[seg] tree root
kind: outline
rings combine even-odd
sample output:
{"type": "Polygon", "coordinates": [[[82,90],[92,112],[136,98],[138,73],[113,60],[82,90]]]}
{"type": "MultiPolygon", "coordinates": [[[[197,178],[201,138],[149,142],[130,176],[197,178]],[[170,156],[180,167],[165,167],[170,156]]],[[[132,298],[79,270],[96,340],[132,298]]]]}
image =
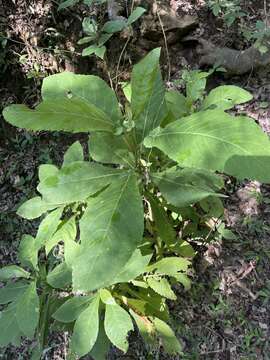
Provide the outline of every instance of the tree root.
{"type": "Polygon", "coordinates": [[[189,37],[185,37],[184,41],[196,41],[198,44],[196,51],[201,57],[199,62],[200,66],[216,66],[225,68],[229,75],[241,75],[252,71],[261,68],[265,67],[270,65],[270,45],[268,51],[262,54],[254,45],[246,49],[247,50],[240,51],[225,47],[224,48],[218,47],[206,40],[189,37]]]}

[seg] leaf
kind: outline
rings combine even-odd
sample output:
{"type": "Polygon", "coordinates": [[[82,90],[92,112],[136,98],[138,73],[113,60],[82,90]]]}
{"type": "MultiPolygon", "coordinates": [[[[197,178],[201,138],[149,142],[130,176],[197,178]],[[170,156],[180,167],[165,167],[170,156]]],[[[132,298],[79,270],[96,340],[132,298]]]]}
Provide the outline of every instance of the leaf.
{"type": "Polygon", "coordinates": [[[11,343],[15,345],[18,345],[19,340],[20,342],[20,337],[23,336],[18,326],[17,320],[15,315],[14,306],[12,303],[5,311],[0,312],[0,326],[2,330],[0,333],[0,347],[5,347],[9,344],[11,343]]]}
{"type": "Polygon", "coordinates": [[[115,124],[123,118],[119,107],[117,98],[113,90],[108,86],[106,82],[97,76],[89,75],[80,75],[69,72],[62,72],[62,73],[49,76],[43,80],[42,91],[42,96],[44,100],[54,100],[71,99],[79,99],[90,104],[92,104],[105,113],[112,123],[115,124]]]}
{"type": "Polygon", "coordinates": [[[232,85],[223,85],[225,86],[220,86],[212,90],[209,94],[204,100],[202,104],[202,110],[206,110],[210,108],[223,110],[227,110],[232,108],[236,105],[244,103],[250,101],[254,97],[250,93],[243,89],[239,87],[232,85]]]}
{"type": "Polygon", "coordinates": [[[104,324],[106,334],[111,342],[119,349],[126,353],[128,349],[128,343],[127,339],[128,333],[134,329],[132,321],[129,314],[120,306],[118,304],[110,305],[106,304],[104,324]]]}
{"type": "Polygon", "coordinates": [[[104,25],[101,31],[103,32],[110,33],[114,33],[122,31],[127,25],[127,22],[124,20],[118,19],[120,20],[115,20],[107,21],[104,25]]]}
{"type": "Polygon", "coordinates": [[[193,204],[201,200],[210,196],[215,196],[219,197],[224,195],[215,192],[223,187],[223,182],[220,176],[205,170],[193,169],[188,168],[182,169],[173,168],[161,173],[154,173],[151,177],[153,181],[157,186],[166,200],[173,205],[179,207],[184,207],[188,205],[193,204]]]}
{"type": "Polygon", "coordinates": [[[176,238],[176,234],[174,229],[168,218],[167,214],[164,208],[160,203],[156,197],[149,193],[147,195],[147,199],[149,200],[151,207],[153,218],[155,223],[156,231],[157,229],[157,234],[162,240],[166,245],[170,245],[174,243],[175,243],[176,238]]]}
{"type": "Polygon", "coordinates": [[[138,315],[138,314],[131,309],[130,308],[130,313],[134,319],[141,335],[146,343],[150,344],[154,344],[156,339],[155,338],[155,331],[153,323],[147,318],[148,317],[138,315]]]}
{"type": "Polygon", "coordinates": [[[185,97],[177,91],[167,91],[165,95],[166,102],[168,110],[172,113],[175,119],[179,119],[189,114],[190,110],[190,107],[185,97]]]}
{"type": "Polygon", "coordinates": [[[49,164],[43,164],[39,166],[39,179],[41,182],[45,181],[46,178],[53,176],[57,176],[59,170],[55,165],[49,164]]]}
{"type": "Polygon", "coordinates": [[[68,323],[75,321],[84,310],[89,307],[89,302],[92,300],[93,296],[75,296],[70,299],[69,299],[62,305],[57,309],[57,311],[53,313],[52,317],[59,322],[68,323]]]}
{"type": "Polygon", "coordinates": [[[38,326],[39,318],[39,298],[36,291],[36,281],[32,281],[21,297],[17,300],[16,307],[16,316],[18,324],[20,329],[28,338],[32,339],[35,333],[36,327],[38,326]]]}
{"type": "Polygon", "coordinates": [[[96,341],[98,336],[99,326],[99,303],[100,299],[97,295],[96,298],[92,300],[88,307],[81,313],[75,323],[74,329],[71,341],[71,346],[72,352],[81,357],[85,355],[91,351],[96,341]]]}
{"type": "Polygon", "coordinates": [[[128,18],[127,20],[127,24],[125,25],[129,26],[133,23],[137,21],[146,11],[146,9],[142,7],[136,7],[132,12],[128,18]]]}
{"type": "Polygon", "coordinates": [[[176,300],[177,298],[173,291],[172,290],[170,285],[167,279],[163,278],[159,278],[149,277],[147,280],[148,285],[156,292],[162,296],[172,300],[176,300]]]}
{"type": "Polygon", "coordinates": [[[188,268],[191,263],[190,261],[184,258],[176,257],[166,257],[155,263],[149,266],[147,270],[150,272],[155,270],[156,275],[157,274],[161,274],[171,276],[177,278],[179,272],[186,272],[188,268]]]}
{"type": "Polygon", "coordinates": [[[240,179],[249,178],[264,182],[270,182],[270,149],[268,136],[264,134],[258,125],[252,120],[246,117],[240,116],[235,118],[220,110],[210,110],[202,112],[196,113],[190,116],[174,122],[170,124],[163,129],[158,129],[151,134],[144,142],[146,147],[156,147],[165,152],[169,157],[178,162],[184,167],[191,167],[224,172],[240,179]]]}
{"type": "Polygon", "coordinates": [[[173,331],[165,322],[157,318],[154,318],[153,321],[155,329],[157,332],[159,337],[161,338],[162,344],[166,353],[171,354],[182,354],[182,347],[180,344],[173,331]]]}
{"type": "Polygon", "coordinates": [[[99,292],[100,297],[101,301],[105,304],[111,305],[116,304],[115,300],[111,293],[106,289],[100,289],[99,292]]]}
{"type": "Polygon", "coordinates": [[[82,56],[89,56],[93,54],[94,54],[102,59],[104,59],[105,51],[106,53],[106,48],[105,46],[91,45],[82,50],[82,56]]]}
{"type": "Polygon", "coordinates": [[[73,286],[75,290],[79,290],[90,291],[107,286],[112,283],[119,271],[126,263],[142,240],[144,221],[142,201],[139,191],[136,177],[134,173],[130,172],[127,177],[112,183],[109,187],[95,198],[91,198],[88,203],[88,207],[80,222],[81,242],[81,253],[75,260],[73,267],[73,286]]]}
{"type": "Polygon", "coordinates": [[[106,359],[106,356],[109,351],[110,346],[110,342],[105,332],[104,325],[103,321],[100,321],[99,324],[99,331],[97,339],[95,344],[90,353],[90,356],[95,360],[102,360],[106,359]]]}
{"type": "Polygon", "coordinates": [[[34,238],[30,235],[23,235],[20,243],[19,250],[19,259],[22,265],[31,267],[33,270],[37,269],[38,259],[38,251],[36,247],[36,242],[34,238]]]}
{"type": "Polygon", "coordinates": [[[131,107],[133,119],[136,125],[136,134],[137,142],[140,143],[149,132],[159,126],[165,117],[167,112],[165,102],[165,90],[159,66],[160,48],[158,48],[153,50],[133,68],[131,80],[131,89],[132,93],[131,102],[131,107]]]}
{"type": "Polygon", "coordinates": [[[0,280],[2,281],[8,280],[14,278],[24,278],[28,279],[30,277],[30,273],[26,271],[22,268],[16,265],[9,265],[0,269],[0,280]]]}
{"type": "Polygon", "coordinates": [[[58,288],[63,289],[70,285],[72,281],[72,274],[70,269],[65,262],[63,262],[55,267],[47,276],[47,283],[54,288],[58,288]]]}
{"type": "Polygon", "coordinates": [[[75,260],[80,254],[81,247],[80,247],[79,243],[75,242],[74,240],[70,238],[66,238],[64,246],[64,255],[65,261],[67,265],[71,270],[75,260]]]}
{"type": "Polygon", "coordinates": [[[57,205],[48,204],[44,202],[41,198],[41,197],[38,196],[28,200],[21,205],[17,211],[17,214],[23,218],[31,220],[39,217],[46,212],[55,208],[57,205]]]}
{"type": "Polygon", "coordinates": [[[37,251],[38,250],[43,246],[45,245],[47,241],[49,241],[56,231],[59,224],[59,222],[63,212],[63,208],[62,207],[53,211],[46,216],[42,221],[39,226],[35,241],[36,247],[37,251]]]}
{"type": "Polygon", "coordinates": [[[65,9],[68,7],[73,6],[78,3],[79,3],[79,0],[64,0],[66,1],[62,1],[58,7],[58,11],[65,9]]]}
{"type": "Polygon", "coordinates": [[[45,100],[37,106],[35,110],[30,109],[24,105],[11,105],[5,108],[3,112],[3,115],[6,121],[15,126],[29,130],[38,131],[42,130],[59,131],[65,131],[74,133],[96,131],[105,131],[114,132],[114,125],[108,115],[96,106],[81,99],[74,99],[62,98],[61,101],[57,100],[45,100]],[[75,117],[77,121],[73,121],[75,117]]]}
{"type": "Polygon", "coordinates": [[[82,146],[79,141],[76,141],[69,147],[64,156],[64,158],[63,167],[72,163],[76,161],[83,161],[84,159],[83,149],[82,146]]]}
{"type": "Polygon", "coordinates": [[[51,238],[47,241],[45,245],[46,253],[48,255],[52,248],[57,245],[60,241],[66,242],[66,241],[70,240],[74,241],[76,237],[77,231],[75,218],[73,217],[66,221],[63,221],[58,229],[51,238]]]}
{"type": "Polygon", "coordinates": [[[128,282],[134,279],[146,271],[146,267],[150,261],[152,256],[152,254],[143,256],[140,250],[136,249],[129,260],[128,261],[117,275],[114,281],[115,284],[118,283],[128,282]]]}
{"type": "Polygon", "coordinates": [[[26,289],[27,285],[27,283],[23,282],[19,281],[21,282],[12,283],[8,283],[5,287],[1,288],[0,289],[0,304],[7,304],[7,303],[15,301],[26,289]]]}
{"type": "Polygon", "coordinates": [[[94,194],[111,183],[114,179],[118,179],[121,175],[125,175],[124,171],[107,167],[97,164],[86,162],[75,162],[61,169],[56,176],[49,177],[44,181],[39,184],[38,189],[46,202],[54,201],[60,204],[70,203],[78,201],[85,201],[90,196],[94,194]]]}
{"type": "Polygon", "coordinates": [[[95,161],[103,163],[117,164],[121,164],[133,168],[135,167],[135,160],[134,155],[130,152],[127,144],[123,136],[118,136],[110,134],[103,132],[99,132],[95,133],[92,133],[89,140],[89,154],[95,161]]]}

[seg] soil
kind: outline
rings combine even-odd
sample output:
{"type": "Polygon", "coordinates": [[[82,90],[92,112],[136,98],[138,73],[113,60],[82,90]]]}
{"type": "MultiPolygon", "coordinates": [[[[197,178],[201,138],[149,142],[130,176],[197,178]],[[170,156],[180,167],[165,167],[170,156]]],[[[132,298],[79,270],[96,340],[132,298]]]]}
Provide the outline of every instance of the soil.
{"type": "MultiPolygon", "coordinates": [[[[252,182],[230,183],[227,190],[231,196],[226,202],[226,223],[236,235],[234,239],[212,242],[198,252],[194,263],[193,284],[191,291],[185,292],[180,287],[175,289],[178,295],[178,301],[169,303],[172,315],[171,323],[183,347],[183,356],[169,357],[160,349],[147,349],[138,335],[131,335],[129,352],[124,355],[113,347],[108,355],[109,360],[124,359],[228,359],[233,360],[270,359],[270,347],[270,187],[252,182]]],[[[134,32],[119,61],[120,54],[128,39],[124,34],[114,36],[109,42],[105,62],[92,57],[83,58],[80,54],[82,49],[76,43],[83,36],[81,24],[84,17],[92,15],[102,22],[107,19],[106,6],[90,8],[80,3],[70,9],[58,13],[56,0],[0,0],[0,70],[0,111],[9,103],[24,103],[32,107],[39,102],[42,79],[47,75],[66,70],[88,74],[97,74],[115,86],[116,80],[125,81],[129,79],[131,67],[152,47],[157,46],[157,42],[142,38],[140,34],[140,21],[134,25],[134,32]]],[[[11,127],[1,117],[0,126],[0,264],[4,265],[15,262],[19,240],[24,233],[34,234],[39,223],[26,221],[16,216],[16,210],[20,204],[35,193],[38,165],[46,162],[60,164],[66,149],[75,140],[80,139],[85,145],[86,141],[85,135],[49,134],[45,132],[33,133],[11,127]]],[[[219,18],[214,17],[204,0],[164,0],[165,5],[177,12],[180,17],[188,15],[198,19],[198,25],[189,31],[189,35],[205,38],[217,45],[242,50],[250,45],[241,32],[244,26],[253,26],[259,20],[265,20],[270,14],[270,6],[264,1],[241,1],[243,10],[248,14],[229,27],[219,18]]],[[[257,72],[253,71],[243,76],[233,77],[217,72],[209,79],[208,90],[220,84],[236,84],[246,89],[254,95],[254,100],[249,104],[237,107],[236,113],[245,113],[256,120],[266,133],[270,134],[270,68],[257,72]]],[[[175,87],[183,69],[198,69],[200,57],[193,43],[181,42],[181,38],[169,45],[166,53],[163,39],[158,36],[158,43],[163,45],[162,68],[168,86],[175,87]]],[[[44,359],[65,359],[68,343],[67,336],[52,332],[49,345],[44,354],[44,359]]],[[[19,348],[11,347],[0,350],[0,360],[29,359],[32,342],[24,341],[19,348]]],[[[121,16],[126,16],[123,4],[121,16]]]]}

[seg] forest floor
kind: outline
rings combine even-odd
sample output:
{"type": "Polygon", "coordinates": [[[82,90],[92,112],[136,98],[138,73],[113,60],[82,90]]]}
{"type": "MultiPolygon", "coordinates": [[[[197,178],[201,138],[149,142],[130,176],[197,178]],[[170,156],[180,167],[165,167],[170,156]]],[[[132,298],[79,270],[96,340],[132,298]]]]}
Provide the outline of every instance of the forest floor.
{"type": "MultiPolygon", "coordinates": [[[[236,235],[234,239],[214,242],[200,250],[195,259],[192,289],[188,292],[178,289],[178,301],[169,303],[172,315],[171,323],[183,346],[184,356],[168,357],[160,351],[149,351],[138,336],[131,336],[129,352],[124,355],[112,347],[109,360],[124,359],[185,359],[226,359],[235,360],[270,359],[270,187],[255,182],[231,183],[230,190],[231,196],[226,202],[226,222],[236,235]]],[[[133,37],[126,47],[119,66],[117,66],[120,54],[126,42],[126,38],[116,35],[108,45],[106,62],[90,57],[83,58],[77,42],[82,35],[81,24],[84,16],[89,16],[89,10],[86,6],[78,4],[71,9],[57,12],[57,2],[52,0],[0,0],[0,107],[0,111],[9,103],[23,103],[33,106],[39,102],[42,79],[49,74],[66,70],[89,74],[97,74],[108,81],[125,81],[129,79],[131,66],[139,60],[154,44],[152,40],[142,38],[140,25],[135,25],[133,37]]],[[[61,163],[65,150],[76,138],[85,143],[85,136],[41,132],[36,134],[11,127],[0,118],[0,262],[3,266],[16,260],[16,253],[20,238],[25,233],[35,233],[38,223],[25,221],[16,215],[16,210],[21,203],[34,195],[37,183],[37,167],[43,163],[61,163]]],[[[210,40],[215,44],[241,50],[250,45],[242,33],[243,28],[264,19],[268,11],[264,1],[242,1],[244,10],[248,14],[229,27],[221,19],[214,16],[203,0],[192,1],[182,0],[162,1],[176,10],[180,18],[186,15],[196,18],[196,26],[190,31],[190,35],[210,40]]],[[[245,113],[256,120],[266,133],[270,134],[270,69],[265,68],[258,72],[253,71],[240,77],[215,72],[210,78],[208,84],[209,89],[221,84],[234,84],[242,87],[254,94],[254,100],[246,105],[237,107],[236,111],[245,113]]],[[[200,57],[193,45],[179,41],[168,46],[168,54],[164,50],[162,61],[164,76],[168,86],[176,86],[183,69],[198,69],[200,57]]],[[[44,358],[52,360],[65,359],[66,340],[57,333],[51,335],[51,341],[44,358]]],[[[0,350],[0,360],[29,359],[30,342],[24,342],[20,348],[11,347],[0,350]]],[[[101,23],[106,17],[106,6],[101,10],[91,9],[101,23]]]]}

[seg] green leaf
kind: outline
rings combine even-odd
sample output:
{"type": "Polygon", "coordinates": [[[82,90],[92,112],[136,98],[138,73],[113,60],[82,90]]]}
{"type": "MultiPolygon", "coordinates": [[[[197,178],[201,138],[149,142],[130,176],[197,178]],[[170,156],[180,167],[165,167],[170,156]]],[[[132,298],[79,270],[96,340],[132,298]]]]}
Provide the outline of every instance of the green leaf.
{"type": "Polygon", "coordinates": [[[23,294],[17,301],[16,306],[16,316],[18,324],[20,329],[28,338],[32,339],[35,333],[36,327],[38,326],[39,318],[39,298],[36,291],[36,283],[34,280],[27,288],[23,294]]]}
{"type": "Polygon", "coordinates": [[[244,103],[250,101],[254,97],[250,93],[243,89],[239,87],[232,85],[223,85],[225,86],[220,86],[212,90],[202,103],[202,109],[205,110],[211,108],[215,109],[217,108],[221,110],[227,110],[232,108],[236,105],[244,103]]]}
{"type": "Polygon", "coordinates": [[[215,192],[223,187],[223,180],[217,175],[208,171],[188,168],[182,169],[172,168],[165,172],[152,174],[151,178],[160,190],[166,201],[177,207],[184,207],[188,205],[193,204],[201,200],[210,196],[224,196],[215,192]]]}
{"type": "Polygon", "coordinates": [[[159,126],[165,117],[167,112],[165,102],[165,90],[159,66],[160,48],[158,48],[153,50],[142,60],[134,67],[132,72],[131,85],[132,96],[131,99],[131,105],[133,120],[136,125],[137,142],[140,143],[149,132],[159,126]]]}
{"type": "Polygon", "coordinates": [[[58,11],[65,9],[68,7],[73,6],[78,3],[79,3],[80,0],[64,0],[66,1],[62,1],[58,7],[58,11]]]}
{"type": "Polygon", "coordinates": [[[23,282],[19,281],[21,282],[12,283],[8,283],[5,287],[1,288],[0,289],[0,304],[6,304],[10,302],[14,301],[25,291],[27,287],[27,283],[23,282]]]}
{"type": "Polygon", "coordinates": [[[190,116],[174,122],[170,124],[163,129],[158,129],[151,134],[144,142],[146,147],[156,147],[165,152],[169,157],[178,162],[184,167],[189,167],[200,168],[210,170],[217,170],[234,176],[240,179],[249,178],[264,182],[270,182],[270,143],[268,137],[253,120],[243,116],[233,117],[220,110],[210,110],[202,112],[196,113],[190,116]]]}
{"type": "Polygon", "coordinates": [[[75,321],[84,310],[89,307],[89,302],[92,300],[93,296],[75,296],[70,299],[67,300],[64,304],[60,306],[57,310],[52,316],[55,320],[60,321],[58,322],[69,323],[75,321]]]}
{"type": "Polygon", "coordinates": [[[42,221],[39,226],[35,241],[36,247],[38,250],[43,246],[45,245],[47,241],[49,241],[56,231],[59,224],[59,222],[63,212],[63,208],[62,207],[53,211],[46,216],[42,221]]]}
{"type": "Polygon", "coordinates": [[[58,229],[51,238],[47,241],[45,245],[46,253],[48,255],[52,248],[58,244],[61,241],[65,242],[69,240],[73,240],[74,241],[76,237],[77,231],[75,218],[73,217],[66,221],[66,220],[63,221],[58,229]]]}
{"type": "Polygon", "coordinates": [[[190,110],[190,107],[185,96],[184,96],[177,91],[167,91],[165,95],[166,102],[168,110],[172,113],[175,119],[179,119],[189,114],[190,110]]]}
{"type": "Polygon", "coordinates": [[[47,276],[47,283],[54,288],[58,288],[63,289],[71,285],[72,279],[72,273],[70,269],[65,262],[63,262],[55,267],[47,276]]]}
{"type": "Polygon", "coordinates": [[[95,360],[102,360],[106,359],[106,356],[109,351],[110,346],[110,342],[107,336],[106,335],[104,327],[104,323],[105,322],[101,321],[99,323],[99,331],[97,339],[95,344],[90,353],[90,356],[95,360]]]}
{"type": "Polygon", "coordinates": [[[141,335],[146,343],[150,344],[154,344],[156,339],[155,338],[155,331],[153,323],[147,318],[148,317],[138,315],[138,314],[131,309],[130,308],[130,313],[134,319],[141,335]]]}
{"type": "Polygon", "coordinates": [[[22,268],[16,265],[9,265],[0,269],[0,280],[2,281],[8,280],[14,278],[24,278],[28,279],[30,277],[30,273],[26,271],[22,268]]]}
{"type": "Polygon", "coordinates": [[[112,343],[118,348],[124,352],[128,351],[128,343],[127,339],[128,333],[134,329],[132,321],[129,314],[120,306],[118,304],[110,305],[107,304],[106,306],[104,324],[106,334],[112,343]]]}
{"type": "Polygon", "coordinates": [[[112,20],[105,23],[101,31],[103,32],[110,33],[110,34],[113,33],[122,31],[127,25],[127,22],[125,20],[121,20],[121,19],[119,20],[112,20]]]}
{"type": "Polygon", "coordinates": [[[171,276],[177,278],[178,274],[181,272],[186,272],[191,263],[190,261],[184,258],[176,257],[166,257],[155,263],[149,266],[147,270],[150,272],[155,270],[155,274],[159,274],[171,276]]]}
{"type": "Polygon", "coordinates": [[[132,12],[128,18],[127,20],[127,24],[125,25],[129,26],[133,23],[137,21],[146,11],[146,9],[142,7],[136,7],[132,12]]]}
{"type": "Polygon", "coordinates": [[[174,229],[168,218],[167,214],[164,208],[160,203],[157,198],[155,198],[152,194],[148,193],[147,195],[147,199],[148,199],[150,203],[154,221],[157,232],[157,234],[162,240],[165,244],[169,245],[175,243],[176,238],[176,234],[174,229]]]}
{"type": "Polygon", "coordinates": [[[34,219],[39,217],[46,212],[55,208],[58,205],[53,205],[45,203],[41,198],[41,197],[38,196],[28,200],[21,205],[17,211],[17,214],[22,217],[29,220],[34,219]]]}
{"type": "Polygon", "coordinates": [[[91,134],[89,141],[89,154],[95,161],[103,163],[116,164],[120,164],[125,165],[132,168],[135,166],[135,162],[134,155],[130,152],[127,144],[124,137],[105,133],[106,132],[99,132],[91,134]]]}
{"type": "Polygon", "coordinates": [[[99,326],[99,303],[100,299],[97,295],[96,298],[92,300],[88,307],[81,313],[75,323],[74,329],[71,341],[71,346],[72,352],[81,357],[85,355],[91,351],[96,341],[98,336],[99,326]]]}
{"type": "Polygon", "coordinates": [[[153,254],[143,256],[140,250],[138,249],[137,248],[128,261],[117,275],[114,281],[115,284],[118,283],[128,282],[134,279],[146,271],[146,268],[151,259],[152,255],[153,254]]]}
{"type": "MultiPolygon", "coordinates": [[[[104,80],[96,76],[90,75],[80,75],[69,72],[62,72],[62,73],[49,76],[43,80],[42,91],[42,96],[44,100],[54,100],[71,99],[69,98],[82,100],[90,104],[92,104],[106,114],[109,119],[115,124],[121,120],[122,116],[115,93],[107,84],[104,80]]],[[[73,122],[77,124],[77,120],[73,122]]]]}
{"type": "Polygon", "coordinates": [[[80,222],[81,242],[81,253],[75,260],[73,267],[73,283],[74,289],[79,290],[90,291],[107,286],[112,283],[119,271],[127,262],[135,250],[142,240],[144,221],[142,201],[139,191],[136,177],[134,173],[130,172],[127,177],[112,183],[109,187],[95,198],[91,198],[88,203],[88,207],[80,222]]]}
{"type": "Polygon", "coordinates": [[[3,114],[6,121],[15,126],[29,130],[38,131],[42,130],[59,131],[65,131],[74,133],[96,131],[106,131],[113,132],[114,128],[114,125],[108,115],[102,110],[92,104],[80,99],[69,99],[62,98],[61,101],[57,100],[45,100],[37,106],[35,110],[30,109],[24,105],[11,105],[4,109],[3,114]],[[73,121],[75,117],[77,121],[73,121]]]}
{"type": "Polygon", "coordinates": [[[17,322],[14,304],[12,304],[8,306],[8,308],[4,311],[0,312],[0,326],[2,330],[0,333],[0,347],[5,347],[9,344],[11,343],[15,345],[20,345],[20,337],[23,336],[23,335],[20,330],[17,322]]]}
{"type": "Polygon", "coordinates": [[[20,243],[19,250],[19,259],[22,265],[26,266],[30,266],[33,270],[37,269],[38,259],[38,252],[35,239],[30,235],[23,235],[20,243]]]}
{"type": "Polygon", "coordinates": [[[162,344],[166,353],[171,354],[182,354],[182,347],[175,335],[172,329],[163,321],[157,318],[154,318],[153,321],[155,329],[159,337],[161,338],[162,344]]]}
{"type": "Polygon", "coordinates": [[[167,279],[163,278],[159,278],[149,277],[147,280],[148,285],[156,292],[162,296],[169,299],[174,300],[178,299],[172,290],[170,285],[167,279]]]}
{"type": "Polygon", "coordinates": [[[45,181],[46,178],[54,176],[58,176],[57,175],[59,171],[59,170],[55,165],[49,164],[43,164],[39,166],[39,180],[42,181],[40,182],[45,181]]]}
{"type": "Polygon", "coordinates": [[[105,51],[106,53],[106,48],[105,46],[91,45],[90,46],[82,50],[82,56],[89,56],[93,54],[94,54],[102,59],[104,59],[105,51]]]}
{"type": "Polygon", "coordinates": [[[121,175],[125,175],[125,171],[102,166],[102,165],[86,162],[75,162],[66,166],[59,171],[57,175],[49,177],[39,184],[38,189],[46,202],[54,201],[60,204],[64,204],[79,201],[85,201],[90,196],[94,194],[111,183],[114,179],[118,179],[121,175]]]}
{"type": "Polygon", "coordinates": [[[100,289],[99,292],[100,297],[101,301],[105,304],[112,305],[116,303],[114,298],[110,292],[106,289],[100,289]]]}
{"type": "Polygon", "coordinates": [[[72,163],[76,161],[83,161],[84,159],[83,148],[79,141],[76,141],[69,147],[64,156],[64,158],[63,167],[72,163]]]}

